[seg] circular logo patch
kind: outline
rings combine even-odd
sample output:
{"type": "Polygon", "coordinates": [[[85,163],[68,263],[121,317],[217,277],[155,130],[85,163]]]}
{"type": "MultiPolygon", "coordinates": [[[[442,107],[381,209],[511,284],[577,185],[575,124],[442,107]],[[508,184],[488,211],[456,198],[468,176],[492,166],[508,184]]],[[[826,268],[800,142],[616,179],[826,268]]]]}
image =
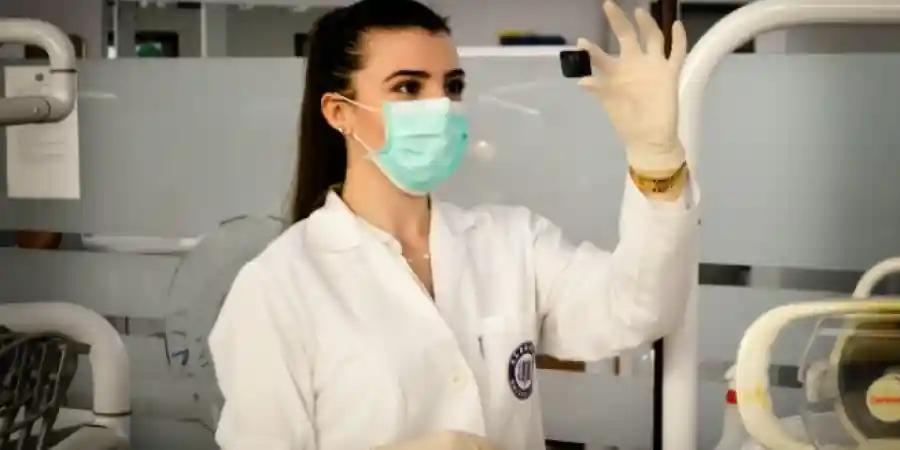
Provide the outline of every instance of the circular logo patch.
{"type": "Polygon", "coordinates": [[[520,400],[524,400],[530,397],[533,389],[533,381],[535,366],[535,347],[532,341],[528,341],[521,344],[514,350],[509,359],[508,370],[508,382],[514,395],[520,400]]]}

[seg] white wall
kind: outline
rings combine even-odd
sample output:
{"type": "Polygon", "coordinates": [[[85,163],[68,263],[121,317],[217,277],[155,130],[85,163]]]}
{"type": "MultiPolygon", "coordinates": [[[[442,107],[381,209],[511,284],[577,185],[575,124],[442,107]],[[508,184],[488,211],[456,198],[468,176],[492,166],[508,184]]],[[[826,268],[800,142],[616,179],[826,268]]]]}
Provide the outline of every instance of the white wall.
{"type": "MultiPolygon", "coordinates": [[[[498,45],[498,32],[509,29],[526,30],[542,33],[562,34],[573,44],[578,36],[603,41],[604,21],[599,0],[567,0],[563,2],[551,2],[544,0],[493,0],[489,2],[470,0],[433,0],[426,2],[441,15],[449,16],[455,39],[460,46],[483,46],[498,45]]],[[[267,7],[256,7],[247,11],[230,6],[228,16],[228,55],[236,57],[257,56],[293,56],[293,33],[309,31],[316,19],[326,12],[328,8],[312,8],[300,13],[283,8],[267,7]]],[[[625,0],[644,4],[646,0],[625,0]]]]}
{"type": "MultiPolygon", "coordinates": [[[[817,25],[797,27],[765,33],[756,38],[755,43],[756,53],[837,53],[860,52],[900,52],[900,26],[893,25],[871,26],[850,26],[817,25]]],[[[694,44],[720,17],[714,13],[690,13],[684,17],[690,41],[694,44]]],[[[749,2],[741,0],[682,0],[683,4],[728,3],[738,6],[749,2]]]]}
{"type": "Polygon", "coordinates": [[[119,4],[117,16],[117,57],[122,58],[135,57],[135,44],[136,16],[136,11],[138,7],[136,3],[123,2],[119,4]]]}
{"type": "Polygon", "coordinates": [[[208,4],[204,5],[207,31],[206,42],[206,56],[211,57],[224,57],[229,56],[228,51],[228,28],[227,24],[228,20],[229,6],[225,5],[208,4]]]}
{"type": "Polygon", "coordinates": [[[806,26],[768,33],[757,39],[757,51],[767,53],[837,53],[860,52],[900,52],[900,26],[885,25],[881,26],[821,26],[806,26]]]}
{"type": "MultiPolygon", "coordinates": [[[[202,48],[203,44],[201,18],[202,13],[200,9],[186,9],[178,8],[174,5],[167,5],[161,8],[152,3],[146,7],[141,7],[138,3],[124,2],[120,4],[119,23],[119,55],[123,57],[133,57],[135,52],[134,43],[134,34],[139,31],[164,31],[177,33],[179,37],[179,57],[199,57],[203,55],[202,48]]],[[[207,28],[206,55],[212,57],[222,57],[229,56],[227,51],[228,39],[228,15],[231,7],[226,5],[206,5],[206,24],[207,28]]]]}
{"type": "MultiPolygon", "coordinates": [[[[551,2],[544,0],[494,0],[487,2],[476,0],[431,0],[426,2],[440,14],[449,16],[455,39],[460,46],[490,46],[499,44],[498,33],[505,30],[526,30],[544,34],[562,34],[571,44],[583,36],[614,48],[610,38],[599,0],[567,0],[563,2],[551,2]]],[[[236,6],[213,5],[208,13],[210,36],[208,48],[210,56],[252,57],[293,57],[293,34],[300,32],[308,32],[316,20],[330,9],[322,7],[310,8],[301,12],[281,7],[258,7],[243,9],[236,6]]],[[[132,2],[123,2],[120,7],[119,55],[124,57],[133,56],[133,35],[135,30],[173,31],[179,33],[180,56],[200,56],[200,10],[177,9],[173,4],[161,9],[151,2],[151,6],[143,8],[132,2]]],[[[630,9],[637,5],[647,6],[650,0],[620,0],[622,5],[630,9]]]]}
{"type": "Polygon", "coordinates": [[[136,10],[135,21],[136,30],[145,31],[173,31],[179,34],[179,57],[197,57],[201,55],[200,46],[201,42],[200,25],[200,9],[182,9],[171,6],[160,8],[152,5],[145,8],[138,7],[136,10]]]}
{"type": "Polygon", "coordinates": [[[234,57],[268,57],[279,56],[286,57],[294,55],[294,33],[309,32],[317,19],[329,10],[325,8],[312,8],[302,12],[294,12],[285,8],[259,7],[248,10],[230,7],[227,16],[228,39],[227,48],[228,55],[234,57]]]}
{"type": "Polygon", "coordinates": [[[119,19],[119,45],[118,49],[120,57],[133,57],[135,53],[134,40],[135,31],[166,31],[179,33],[179,57],[199,57],[201,53],[201,26],[199,9],[181,9],[171,5],[161,8],[151,3],[148,7],[141,7],[136,3],[124,2],[120,4],[119,19]]]}
{"type": "Polygon", "coordinates": [[[454,38],[459,46],[476,46],[499,45],[498,32],[505,30],[528,30],[543,34],[561,34],[572,44],[580,37],[601,41],[604,20],[602,16],[601,2],[597,0],[574,0],[558,1],[536,0],[495,0],[487,1],[465,0],[430,0],[429,4],[442,15],[449,16],[454,38]]]}
{"type": "MultiPolygon", "coordinates": [[[[509,29],[561,34],[572,43],[582,35],[614,48],[613,39],[608,35],[599,0],[569,0],[552,2],[544,0],[425,0],[441,14],[449,16],[457,43],[466,46],[497,45],[498,32],[509,29]]],[[[235,6],[212,5],[208,13],[209,40],[207,53],[211,56],[293,56],[293,33],[308,31],[314,22],[328,8],[314,8],[298,13],[286,8],[264,7],[242,10],[235,6]]],[[[816,53],[870,51],[900,51],[900,26],[865,27],[817,26],[767,33],[756,40],[757,51],[767,53],[816,53]]],[[[85,39],[87,58],[101,58],[104,54],[103,0],[0,0],[0,16],[41,18],[85,39]]],[[[119,56],[134,56],[134,30],[173,31],[179,33],[180,56],[201,56],[200,10],[179,9],[174,6],[140,8],[137,3],[125,1],[120,4],[119,25],[119,56]]],[[[689,34],[697,36],[712,23],[707,17],[697,21],[689,21],[689,34]]],[[[22,48],[6,46],[0,50],[0,56],[20,56],[22,48]]],[[[620,0],[624,7],[645,6],[650,0],[620,0]]]]}
{"type": "MultiPolygon", "coordinates": [[[[290,57],[294,55],[293,34],[300,32],[308,32],[317,18],[328,10],[323,8],[312,8],[303,12],[294,12],[289,8],[260,7],[244,10],[232,5],[207,5],[207,55],[211,57],[290,57]]],[[[143,9],[135,3],[125,2],[120,5],[119,26],[119,56],[124,57],[134,57],[134,32],[139,31],[169,31],[179,33],[179,53],[181,57],[201,57],[201,10],[180,9],[171,4],[161,9],[153,4],[143,9]]]]}
{"type": "MultiPolygon", "coordinates": [[[[569,0],[561,1],[535,0],[422,0],[441,14],[449,17],[455,39],[460,46],[484,46],[497,45],[499,32],[506,30],[527,30],[545,34],[561,34],[572,44],[579,37],[586,37],[613,49],[617,46],[609,33],[599,0],[569,0]]],[[[277,7],[257,7],[245,12],[231,5],[228,12],[228,56],[293,56],[293,33],[309,31],[314,22],[328,8],[315,8],[299,13],[277,7]]],[[[900,51],[900,26],[866,27],[818,26],[768,33],[756,40],[757,51],[771,53],[811,53],[878,51],[900,51]]],[[[718,19],[713,15],[702,15],[688,20],[689,33],[694,41],[718,19]]],[[[619,0],[620,4],[628,11],[637,6],[648,7],[652,0],[619,0]]],[[[717,3],[744,3],[739,0],[716,0],[717,3]]],[[[693,4],[704,2],[692,0],[693,4]]]]}
{"type": "MultiPolygon", "coordinates": [[[[104,54],[103,0],[0,0],[0,17],[24,17],[45,20],[55,25],[67,33],[78,35],[85,41],[85,58],[102,58],[104,54]]],[[[7,45],[5,51],[1,56],[22,56],[21,46],[15,46],[15,53],[11,52],[12,46],[7,45]]]]}

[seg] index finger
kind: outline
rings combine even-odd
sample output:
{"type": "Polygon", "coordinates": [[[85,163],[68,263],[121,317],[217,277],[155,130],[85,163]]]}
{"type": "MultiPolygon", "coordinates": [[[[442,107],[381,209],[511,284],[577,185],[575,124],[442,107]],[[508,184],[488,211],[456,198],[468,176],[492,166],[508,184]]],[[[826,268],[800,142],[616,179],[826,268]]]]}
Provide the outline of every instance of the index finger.
{"type": "Polygon", "coordinates": [[[577,48],[588,52],[591,60],[591,64],[601,70],[603,73],[608,74],[613,71],[616,63],[615,59],[608,54],[601,48],[592,42],[580,37],[577,42],[577,48]]]}

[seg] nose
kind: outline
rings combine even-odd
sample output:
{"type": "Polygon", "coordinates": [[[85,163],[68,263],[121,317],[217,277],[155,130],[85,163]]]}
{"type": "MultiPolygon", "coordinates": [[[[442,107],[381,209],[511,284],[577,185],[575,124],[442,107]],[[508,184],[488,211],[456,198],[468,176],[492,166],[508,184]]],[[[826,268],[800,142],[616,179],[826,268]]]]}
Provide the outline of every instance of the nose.
{"type": "Polygon", "coordinates": [[[427,81],[421,94],[421,99],[431,99],[447,97],[448,95],[445,89],[445,84],[442,77],[432,77],[427,81]]]}

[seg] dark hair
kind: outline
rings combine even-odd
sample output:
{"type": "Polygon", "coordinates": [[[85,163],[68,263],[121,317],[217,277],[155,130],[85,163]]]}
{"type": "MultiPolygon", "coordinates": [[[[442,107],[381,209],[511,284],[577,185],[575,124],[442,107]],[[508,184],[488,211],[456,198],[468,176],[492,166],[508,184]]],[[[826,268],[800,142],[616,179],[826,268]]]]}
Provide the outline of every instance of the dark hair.
{"type": "Polygon", "coordinates": [[[362,67],[363,63],[359,45],[364,32],[374,29],[422,28],[433,33],[450,33],[447,21],[426,6],[413,0],[363,0],[349,6],[336,9],[326,14],[317,21],[310,36],[303,101],[302,101],[298,143],[299,151],[296,174],[296,192],[293,204],[293,222],[303,220],[323,204],[326,192],[331,186],[344,182],[347,159],[344,137],[327,123],[321,111],[321,97],[328,92],[338,92],[353,98],[351,90],[351,75],[362,67]]]}

